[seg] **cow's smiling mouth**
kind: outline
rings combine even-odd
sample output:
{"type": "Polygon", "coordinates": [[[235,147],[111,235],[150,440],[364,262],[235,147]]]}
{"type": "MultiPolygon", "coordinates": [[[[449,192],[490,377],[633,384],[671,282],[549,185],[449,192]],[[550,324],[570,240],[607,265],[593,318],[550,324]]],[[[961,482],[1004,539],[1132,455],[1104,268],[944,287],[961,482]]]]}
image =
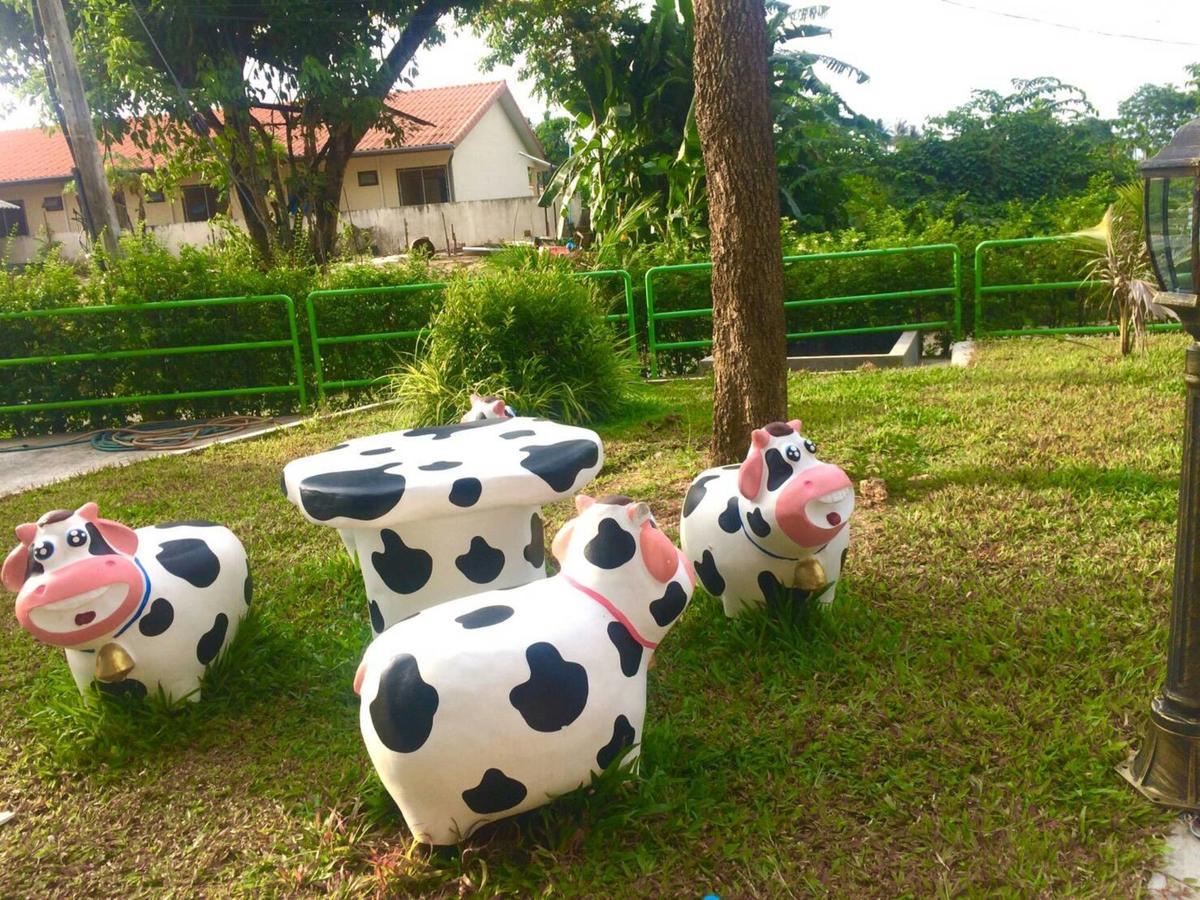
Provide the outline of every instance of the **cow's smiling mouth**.
{"type": "Polygon", "coordinates": [[[820,496],[810,501],[805,508],[805,514],[811,523],[819,527],[828,528],[838,528],[845,524],[853,513],[854,505],[854,495],[853,488],[848,486],[820,496]]]}
{"type": "Polygon", "coordinates": [[[66,634],[110,617],[118,610],[128,591],[128,586],[120,581],[32,609],[29,614],[32,624],[43,631],[52,634],[66,634]]]}
{"type": "Polygon", "coordinates": [[[94,620],[96,616],[95,611],[89,611],[87,612],[76,615],[74,620],[76,625],[81,627],[85,626],[94,620]]]}

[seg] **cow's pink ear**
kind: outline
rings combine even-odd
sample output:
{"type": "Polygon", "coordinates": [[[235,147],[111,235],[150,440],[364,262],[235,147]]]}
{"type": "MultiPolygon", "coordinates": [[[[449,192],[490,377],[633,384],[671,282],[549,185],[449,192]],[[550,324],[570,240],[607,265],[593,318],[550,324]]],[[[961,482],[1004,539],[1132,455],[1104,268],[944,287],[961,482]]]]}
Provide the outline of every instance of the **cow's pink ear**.
{"type": "Polygon", "coordinates": [[[473,405],[478,403],[482,401],[481,397],[478,393],[472,392],[469,398],[469,402],[473,405]]]}
{"type": "Polygon", "coordinates": [[[798,419],[788,420],[788,424],[797,435],[802,434],[802,421],[798,419]]]}
{"type": "Polygon", "coordinates": [[[591,496],[581,493],[576,495],[575,500],[576,513],[581,513],[593,505],[595,501],[591,496]]]}
{"type": "Polygon", "coordinates": [[[87,502],[76,510],[75,514],[86,521],[95,522],[98,516],[98,504],[94,502],[87,502]]]}
{"type": "Polygon", "coordinates": [[[29,559],[29,546],[23,541],[7,555],[0,572],[0,581],[7,590],[14,592],[18,592],[25,581],[29,559]]]}
{"type": "Polygon", "coordinates": [[[752,434],[752,443],[746,458],[739,470],[738,482],[739,492],[747,499],[752,499],[757,496],[761,483],[763,468],[762,448],[769,442],[769,435],[764,429],[756,429],[752,434]]]}
{"type": "Polygon", "coordinates": [[[138,546],[138,538],[134,530],[123,524],[115,521],[101,518],[91,520],[109,546],[121,553],[131,556],[135,554],[138,546]]]}
{"type": "Polygon", "coordinates": [[[665,583],[673,578],[677,570],[679,562],[679,554],[669,538],[649,521],[644,521],[641,527],[639,543],[643,560],[649,572],[659,583],[665,583]]]}
{"type": "Polygon", "coordinates": [[[27,546],[31,545],[37,531],[37,525],[34,523],[23,523],[15,527],[15,533],[18,539],[22,544],[27,546]]]}
{"type": "Polygon", "coordinates": [[[498,400],[491,404],[492,413],[500,417],[505,417],[506,413],[506,408],[503,400],[498,400]]]}

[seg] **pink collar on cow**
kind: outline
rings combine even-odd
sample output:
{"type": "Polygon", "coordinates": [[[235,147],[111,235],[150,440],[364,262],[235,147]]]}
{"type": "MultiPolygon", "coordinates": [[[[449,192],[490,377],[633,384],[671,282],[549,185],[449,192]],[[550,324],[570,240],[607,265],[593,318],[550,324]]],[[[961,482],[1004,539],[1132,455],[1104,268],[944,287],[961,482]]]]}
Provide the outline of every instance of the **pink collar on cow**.
{"type": "Polygon", "coordinates": [[[596,591],[578,582],[569,576],[563,574],[564,579],[573,587],[585,594],[605,608],[612,616],[626,628],[635,641],[644,647],[651,650],[655,650],[658,645],[643,638],[629,619],[608,599],[596,591]]]}

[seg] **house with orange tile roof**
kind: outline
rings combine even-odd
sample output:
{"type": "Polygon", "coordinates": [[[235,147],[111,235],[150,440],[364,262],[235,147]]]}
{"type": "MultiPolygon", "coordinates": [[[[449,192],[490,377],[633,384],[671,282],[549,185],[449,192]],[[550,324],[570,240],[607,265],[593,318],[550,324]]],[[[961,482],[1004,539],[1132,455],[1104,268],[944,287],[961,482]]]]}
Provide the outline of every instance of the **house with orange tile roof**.
{"type": "MultiPolygon", "coordinates": [[[[398,92],[388,104],[403,116],[403,139],[376,128],[363,137],[347,170],[341,204],[342,223],[368,230],[377,253],[401,252],[423,237],[439,248],[550,236],[558,223],[557,211],[538,207],[538,174],[548,168],[542,147],[503,81],[398,92]]],[[[0,132],[0,258],[18,264],[30,258],[45,241],[57,241],[72,258],[86,250],[77,194],[72,185],[72,159],[62,132],[36,128],[0,132]]],[[[245,221],[238,202],[197,179],[186,179],[175,196],[133,185],[114,192],[133,222],[141,221],[170,248],[214,240],[220,234],[211,221],[224,212],[237,224],[245,221]]],[[[109,148],[109,161],[131,171],[152,171],[157,161],[127,141],[109,148]]],[[[255,113],[283,136],[282,122],[273,122],[270,110],[255,113]]]]}

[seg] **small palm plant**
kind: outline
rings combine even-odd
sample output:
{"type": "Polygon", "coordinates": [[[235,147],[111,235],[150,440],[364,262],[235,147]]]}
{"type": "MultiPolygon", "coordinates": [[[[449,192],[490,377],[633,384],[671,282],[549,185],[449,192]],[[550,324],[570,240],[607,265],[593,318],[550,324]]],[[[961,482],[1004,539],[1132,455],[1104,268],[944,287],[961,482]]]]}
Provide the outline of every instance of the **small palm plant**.
{"type": "Polygon", "coordinates": [[[1157,289],[1143,235],[1142,202],[1142,186],[1134,182],[1118,188],[1116,201],[1109,207],[1099,225],[1087,231],[1076,232],[1076,236],[1102,243],[1104,248],[1094,251],[1094,257],[1086,266],[1084,277],[1100,286],[1107,304],[1109,315],[1118,321],[1122,356],[1130,355],[1136,347],[1144,350],[1148,322],[1175,317],[1173,312],[1155,303],[1157,289]]]}

